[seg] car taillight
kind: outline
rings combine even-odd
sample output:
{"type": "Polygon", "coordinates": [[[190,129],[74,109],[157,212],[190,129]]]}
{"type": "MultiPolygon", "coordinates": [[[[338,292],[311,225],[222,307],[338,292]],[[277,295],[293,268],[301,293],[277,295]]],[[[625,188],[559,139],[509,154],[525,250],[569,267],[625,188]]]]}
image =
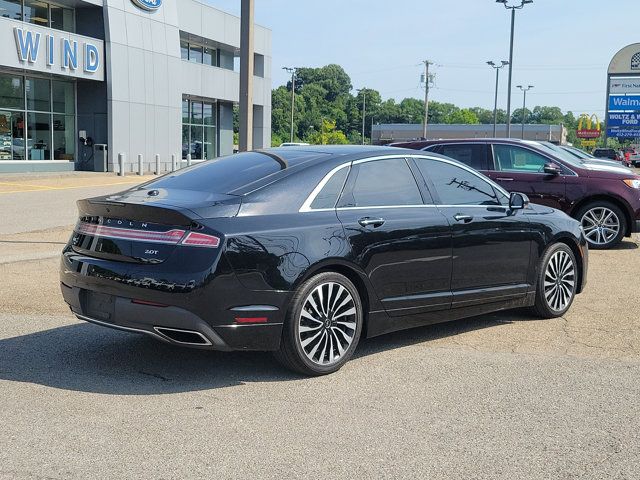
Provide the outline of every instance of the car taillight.
{"type": "Polygon", "coordinates": [[[216,236],[193,232],[189,232],[186,236],[181,242],[182,245],[200,247],[217,248],[220,243],[220,239],[216,236]]]}
{"type": "Polygon", "coordinates": [[[172,244],[177,245],[184,236],[185,230],[175,229],[163,232],[157,231],[147,231],[123,228],[111,227],[102,225],[90,224],[81,222],[76,229],[77,233],[84,235],[103,237],[118,239],[149,242],[154,243],[172,244]]]}
{"type": "Polygon", "coordinates": [[[212,235],[188,231],[180,229],[173,229],[165,232],[159,231],[148,231],[107,226],[80,222],[75,229],[76,232],[82,235],[94,236],[115,239],[175,245],[180,245],[196,247],[215,248],[219,247],[220,243],[220,238],[212,235]]]}

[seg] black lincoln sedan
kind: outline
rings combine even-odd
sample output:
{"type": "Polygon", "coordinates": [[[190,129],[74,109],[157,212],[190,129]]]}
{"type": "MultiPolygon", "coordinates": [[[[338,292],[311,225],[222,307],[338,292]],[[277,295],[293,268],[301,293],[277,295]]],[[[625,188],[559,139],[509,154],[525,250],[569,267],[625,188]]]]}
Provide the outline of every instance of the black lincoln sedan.
{"type": "Polygon", "coordinates": [[[310,376],[336,372],[352,355],[361,336],[371,337],[402,329],[519,307],[530,307],[542,318],[563,316],[586,283],[588,257],[586,242],[579,223],[557,209],[531,204],[523,193],[507,194],[500,186],[467,166],[437,154],[385,147],[320,147],[302,146],[243,153],[208,161],[165,176],[121,193],[78,201],[79,219],[61,260],[61,287],[64,298],[79,319],[121,330],[144,333],[171,344],[207,349],[273,351],[284,365],[310,376]]]}

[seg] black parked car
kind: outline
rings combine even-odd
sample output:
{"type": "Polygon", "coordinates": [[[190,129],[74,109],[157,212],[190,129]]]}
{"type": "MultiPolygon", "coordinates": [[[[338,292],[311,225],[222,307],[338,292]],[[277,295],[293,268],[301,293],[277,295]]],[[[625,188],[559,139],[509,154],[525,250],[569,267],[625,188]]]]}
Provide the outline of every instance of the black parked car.
{"type": "Polygon", "coordinates": [[[290,147],[244,153],[199,164],[124,192],[78,202],[80,218],[61,258],[61,287],[65,299],[79,319],[118,329],[144,333],[173,344],[220,350],[272,350],[284,365],[311,376],[337,371],[352,355],[361,335],[370,337],[401,329],[462,318],[498,310],[530,306],[543,318],[562,316],[586,283],[588,250],[578,222],[550,207],[529,205],[525,194],[508,194],[489,179],[459,163],[435,154],[383,147],[290,147]]]}

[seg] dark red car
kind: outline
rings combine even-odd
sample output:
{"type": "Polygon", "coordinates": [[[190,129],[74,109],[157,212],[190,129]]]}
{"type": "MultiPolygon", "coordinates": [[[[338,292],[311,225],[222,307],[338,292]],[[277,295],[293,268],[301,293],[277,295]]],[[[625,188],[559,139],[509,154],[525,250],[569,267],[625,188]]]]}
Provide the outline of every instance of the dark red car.
{"type": "Polygon", "coordinates": [[[406,142],[391,144],[394,146],[435,152],[458,160],[490,177],[508,191],[526,193],[532,202],[556,208],[581,221],[590,248],[603,249],[612,247],[621,242],[622,238],[640,230],[640,177],[631,170],[618,164],[577,158],[553,144],[543,142],[501,139],[455,139],[447,140],[406,142]]]}

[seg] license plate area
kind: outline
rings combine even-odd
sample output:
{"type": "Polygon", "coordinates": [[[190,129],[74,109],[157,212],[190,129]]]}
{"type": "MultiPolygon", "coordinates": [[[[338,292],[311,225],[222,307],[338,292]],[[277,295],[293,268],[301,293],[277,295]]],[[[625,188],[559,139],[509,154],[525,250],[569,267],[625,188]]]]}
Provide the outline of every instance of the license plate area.
{"type": "Polygon", "coordinates": [[[115,306],[115,296],[86,290],[81,291],[81,302],[84,308],[83,309],[89,317],[101,320],[107,321],[111,320],[114,314],[115,306]]]}

